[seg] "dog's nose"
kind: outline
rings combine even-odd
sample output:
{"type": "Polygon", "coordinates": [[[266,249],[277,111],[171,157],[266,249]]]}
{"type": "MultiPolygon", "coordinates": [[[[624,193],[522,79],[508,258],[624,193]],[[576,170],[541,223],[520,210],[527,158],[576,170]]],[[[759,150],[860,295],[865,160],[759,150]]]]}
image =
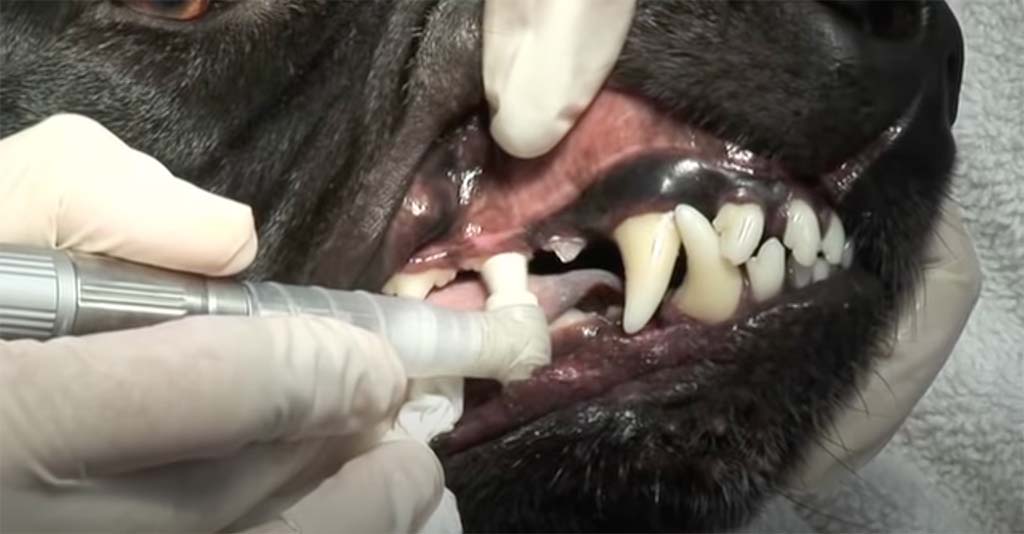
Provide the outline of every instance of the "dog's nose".
{"type": "Polygon", "coordinates": [[[926,4],[921,0],[821,0],[821,2],[830,8],[835,15],[846,19],[866,35],[887,40],[901,40],[913,38],[923,30],[926,13],[926,4]]]}

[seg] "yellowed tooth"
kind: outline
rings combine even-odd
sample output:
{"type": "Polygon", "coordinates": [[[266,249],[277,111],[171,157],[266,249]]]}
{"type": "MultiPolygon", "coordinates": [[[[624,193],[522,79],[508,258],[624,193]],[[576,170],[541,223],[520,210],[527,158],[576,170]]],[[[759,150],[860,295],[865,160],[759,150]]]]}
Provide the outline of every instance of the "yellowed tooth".
{"type": "Polygon", "coordinates": [[[845,231],[842,222],[835,213],[831,213],[829,220],[828,227],[821,241],[821,250],[827,262],[833,265],[840,265],[843,254],[843,249],[846,240],[845,231]]]}
{"type": "Polygon", "coordinates": [[[641,330],[655,314],[668,288],[674,266],[679,255],[680,239],[674,224],[672,213],[654,213],[635,216],[624,221],[615,230],[612,236],[619,248],[625,271],[625,305],[623,317],[623,330],[631,335],[641,330]]]}
{"type": "Polygon", "coordinates": [[[721,255],[718,236],[711,224],[699,211],[689,205],[678,205],[674,213],[675,223],[686,253],[687,271],[682,285],[672,297],[673,304],[686,315],[707,323],[720,323],[731,317],[739,305],[743,287],[742,276],[739,269],[721,255]]]}
{"type": "Polygon", "coordinates": [[[756,250],[762,236],[765,218],[763,210],[759,205],[750,203],[746,204],[727,203],[721,207],[712,224],[720,236],[720,245],[722,256],[738,266],[746,262],[756,250]]]}
{"type": "Polygon", "coordinates": [[[454,280],[457,271],[450,269],[432,269],[417,273],[400,273],[393,275],[384,286],[381,292],[391,295],[422,300],[436,287],[442,287],[454,280]]]}
{"type": "Polygon", "coordinates": [[[756,301],[763,302],[780,294],[784,286],[786,271],[785,260],[785,249],[778,239],[773,237],[764,243],[760,248],[757,254],[748,261],[745,266],[748,276],[752,293],[756,301]]]}

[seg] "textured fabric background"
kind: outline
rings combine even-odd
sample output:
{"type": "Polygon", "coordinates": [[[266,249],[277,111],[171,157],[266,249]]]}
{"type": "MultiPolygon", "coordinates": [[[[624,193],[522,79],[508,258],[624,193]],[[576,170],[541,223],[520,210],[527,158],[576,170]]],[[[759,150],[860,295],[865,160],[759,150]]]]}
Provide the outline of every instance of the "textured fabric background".
{"type": "Polygon", "coordinates": [[[951,2],[960,19],[966,42],[966,61],[960,112],[955,131],[961,152],[954,190],[976,243],[985,278],[982,296],[951,359],[897,436],[875,460],[836,489],[795,503],[783,500],[774,504],[749,530],[760,532],[942,532],[1024,532],[1024,0],[962,0],[951,2]]]}

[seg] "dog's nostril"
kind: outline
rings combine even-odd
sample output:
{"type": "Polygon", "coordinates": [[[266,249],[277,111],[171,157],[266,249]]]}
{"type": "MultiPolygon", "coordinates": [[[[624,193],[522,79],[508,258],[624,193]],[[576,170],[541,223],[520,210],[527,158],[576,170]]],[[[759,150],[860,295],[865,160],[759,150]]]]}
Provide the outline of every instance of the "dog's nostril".
{"type": "Polygon", "coordinates": [[[826,5],[859,26],[864,32],[870,35],[886,39],[898,40],[912,37],[918,34],[924,27],[926,7],[924,0],[820,0],[826,5]]]}

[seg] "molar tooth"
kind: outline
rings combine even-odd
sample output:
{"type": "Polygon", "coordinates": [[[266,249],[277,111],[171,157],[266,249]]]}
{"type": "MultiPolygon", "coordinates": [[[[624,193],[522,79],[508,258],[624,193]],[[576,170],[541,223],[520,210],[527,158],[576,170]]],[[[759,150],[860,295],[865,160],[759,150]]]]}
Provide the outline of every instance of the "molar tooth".
{"type": "Polygon", "coordinates": [[[548,247],[559,259],[563,264],[573,262],[586,247],[586,240],[579,237],[554,237],[548,242],[548,247]]]}
{"type": "Polygon", "coordinates": [[[722,255],[736,266],[740,265],[747,261],[755,251],[761,240],[765,219],[764,212],[758,204],[738,204],[728,203],[722,206],[714,220],[713,225],[720,235],[720,246],[722,255]]]}
{"type": "Polygon", "coordinates": [[[787,215],[787,222],[783,240],[784,245],[792,250],[794,259],[802,265],[808,267],[812,266],[818,253],[821,241],[820,230],[815,212],[807,202],[801,199],[793,199],[788,206],[787,215]]]}
{"type": "Polygon", "coordinates": [[[841,261],[846,238],[844,228],[840,219],[835,213],[830,213],[828,227],[821,241],[821,250],[827,262],[833,265],[838,265],[841,261]]]}
{"type": "Polygon", "coordinates": [[[673,269],[679,254],[680,238],[674,225],[672,213],[655,213],[631,217],[620,224],[613,233],[613,237],[619,248],[625,271],[625,307],[623,319],[623,330],[632,335],[642,329],[655,314],[668,288],[673,269]]]}
{"type": "Polygon", "coordinates": [[[795,289],[800,289],[805,287],[811,283],[813,274],[813,268],[808,266],[803,265],[793,257],[790,257],[787,268],[788,272],[788,277],[791,284],[795,289]]]}
{"type": "Polygon", "coordinates": [[[849,269],[852,265],[854,258],[854,245],[852,240],[847,240],[843,248],[841,259],[841,264],[844,269],[849,269]]]}
{"type": "Polygon", "coordinates": [[[509,252],[495,255],[484,261],[480,273],[490,293],[485,305],[488,310],[500,308],[505,306],[522,304],[537,305],[538,301],[528,288],[528,260],[525,255],[517,252],[509,252]]]}
{"type": "Polygon", "coordinates": [[[452,281],[456,275],[456,271],[451,269],[432,269],[417,273],[398,273],[392,276],[384,286],[382,292],[386,294],[407,298],[422,300],[436,287],[443,287],[452,281]]]}
{"type": "Polygon", "coordinates": [[[812,282],[818,282],[827,279],[829,275],[831,267],[828,261],[819,257],[815,262],[812,268],[812,282]]]}
{"type": "Polygon", "coordinates": [[[686,252],[687,272],[682,285],[672,297],[673,304],[686,315],[708,323],[718,323],[730,318],[738,307],[743,287],[742,276],[738,268],[723,257],[719,247],[718,236],[711,224],[699,211],[689,205],[678,205],[674,213],[676,226],[686,252]]]}
{"type": "Polygon", "coordinates": [[[760,248],[756,256],[752,257],[746,264],[746,269],[753,295],[758,302],[763,302],[780,294],[784,286],[786,271],[785,260],[785,249],[778,239],[773,237],[764,243],[760,248]]]}

